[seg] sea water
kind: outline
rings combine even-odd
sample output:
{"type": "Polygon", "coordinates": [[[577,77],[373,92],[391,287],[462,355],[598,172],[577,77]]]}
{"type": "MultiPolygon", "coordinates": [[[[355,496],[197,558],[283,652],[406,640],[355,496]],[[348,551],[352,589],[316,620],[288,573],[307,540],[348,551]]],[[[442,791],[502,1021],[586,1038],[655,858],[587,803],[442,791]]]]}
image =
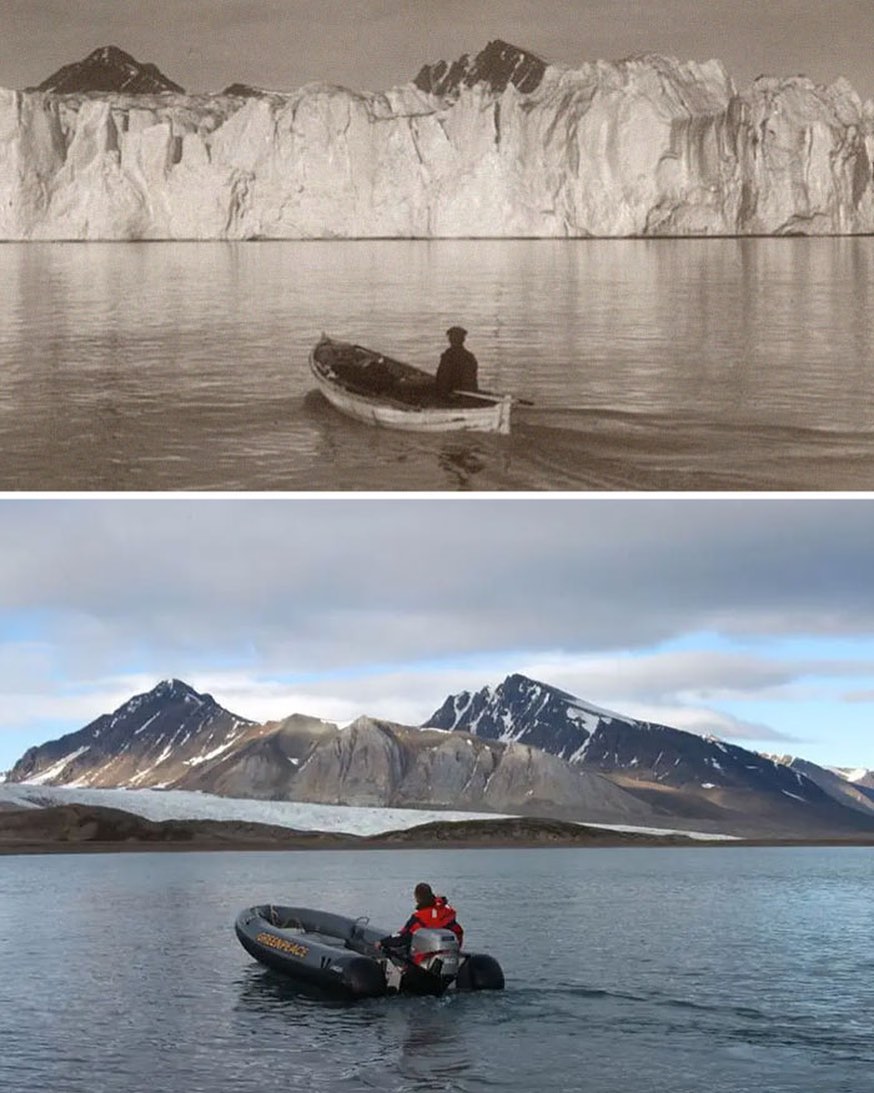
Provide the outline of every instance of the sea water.
{"type": "Polygon", "coordinates": [[[293,1091],[558,1091],[678,1093],[866,1093],[874,1088],[874,963],[870,944],[874,849],[752,848],[700,848],[84,854],[0,857],[0,1088],[21,1093],[61,1090],[86,1093],[289,1093],[293,1091]],[[468,949],[492,953],[506,971],[506,990],[420,999],[397,997],[351,1003],[315,997],[252,960],[234,938],[233,919],[244,906],[273,901],[366,916],[388,931],[399,927],[410,911],[412,887],[422,879],[450,897],[465,928],[468,949]]]}
{"type": "Polygon", "coordinates": [[[874,489],[874,299],[872,289],[873,238],[782,239],[405,241],[216,243],[5,244],[0,251],[0,490],[331,490],[874,489]],[[323,330],[433,370],[445,345],[444,329],[459,322],[469,330],[468,346],[479,359],[481,386],[513,393],[533,405],[517,406],[510,437],[458,434],[432,436],[384,431],[345,419],[314,391],[306,356],[323,330]]]}

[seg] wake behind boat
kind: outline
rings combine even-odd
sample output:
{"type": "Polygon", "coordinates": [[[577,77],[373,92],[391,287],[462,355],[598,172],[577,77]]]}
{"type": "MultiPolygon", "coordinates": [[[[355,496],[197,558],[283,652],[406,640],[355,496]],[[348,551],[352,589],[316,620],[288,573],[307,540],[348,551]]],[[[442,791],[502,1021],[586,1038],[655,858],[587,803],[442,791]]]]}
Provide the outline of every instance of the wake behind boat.
{"type": "Polygon", "coordinates": [[[489,955],[461,952],[455,933],[444,929],[420,929],[413,934],[409,956],[378,946],[386,931],[370,925],[367,917],[351,918],[324,911],[297,907],[262,905],[243,910],[236,919],[235,932],[241,944],[256,960],[305,984],[351,998],[375,997],[396,993],[440,996],[449,988],[465,990],[504,989],[504,975],[497,961],[489,955]]]}
{"type": "Polygon", "coordinates": [[[464,392],[442,400],[436,396],[433,376],[420,369],[361,346],[335,339],[324,334],[309,355],[310,369],[322,394],[340,411],[357,420],[388,428],[427,432],[473,431],[509,434],[512,396],[485,392],[464,392]]]}

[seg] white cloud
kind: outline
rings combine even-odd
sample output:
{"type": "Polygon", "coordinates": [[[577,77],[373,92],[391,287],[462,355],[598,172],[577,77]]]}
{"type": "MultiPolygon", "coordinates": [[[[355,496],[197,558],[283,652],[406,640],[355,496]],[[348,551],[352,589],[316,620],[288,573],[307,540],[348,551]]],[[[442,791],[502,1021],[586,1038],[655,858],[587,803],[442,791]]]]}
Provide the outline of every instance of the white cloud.
{"type": "MultiPolygon", "coordinates": [[[[499,683],[506,675],[517,671],[627,716],[733,740],[792,739],[766,724],[745,722],[709,705],[690,684],[701,671],[711,687],[720,690],[720,663],[734,698],[760,697],[763,680],[769,696],[774,698],[773,680],[783,678],[787,686],[794,685],[791,666],[769,668],[757,659],[715,654],[659,653],[634,657],[575,657],[558,654],[541,659],[508,654],[459,667],[421,665],[324,676],[289,682],[261,673],[236,669],[180,671],[171,668],[159,675],[138,673],[80,681],[74,686],[51,687],[46,680],[32,691],[9,689],[0,708],[0,729],[63,723],[70,732],[127,701],[134,694],[150,690],[160,678],[177,675],[200,691],[211,693],[220,704],[237,715],[259,721],[277,720],[299,712],[343,724],[363,714],[414,725],[425,722],[449,694],[499,683]],[[750,675],[744,684],[739,669],[749,661],[750,675]]],[[[818,661],[804,667],[825,669],[818,661]]]]}
{"type": "Polygon", "coordinates": [[[409,723],[423,722],[450,692],[478,688],[516,670],[618,711],[729,737],[762,739],[769,729],[726,718],[719,705],[742,698],[791,702],[816,674],[827,680],[853,676],[860,691],[870,672],[866,661],[768,655],[769,641],[789,636],[844,637],[843,648],[874,631],[874,588],[869,579],[868,545],[874,537],[874,505],[848,501],[818,501],[537,498],[527,499],[214,499],[1,501],[0,506],[0,728],[19,729],[63,722],[73,730],[168,675],[180,676],[240,715],[262,720],[301,711],[341,722],[364,712],[409,723]],[[705,632],[720,632],[726,649],[652,651],[653,647],[705,632]],[[731,649],[744,634],[757,636],[756,655],[731,649]]]}
{"type": "Polygon", "coordinates": [[[561,653],[522,658],[517,669],[534,678],[546,680],[575,694],[591,696],[597,704],[607,704],[602,696],[608,693],[621,695],[626,704],[633,700],[653,701],[669,696],[699,703],[736,700],[788,699],[797,693],[802,680],[813,676],[823,682],[851,677],[874,676],[874,660],[867,657],[849,658],[770,656],[763,652],[745,652],[684,649],[643,653],[598,655],[561,653]]]}
{"type": "Polygon", "coordinates": [[[642,703],[631,701],[622,706],[621,712],[635,719],[665,725],[703,736],[713,736],[745,746],[748,741],[792,741],[795,737],[761,723],[753,723],[736,718],[726,713],[702,706],[684,705],[672,705],[668,703],[642,703]]]}

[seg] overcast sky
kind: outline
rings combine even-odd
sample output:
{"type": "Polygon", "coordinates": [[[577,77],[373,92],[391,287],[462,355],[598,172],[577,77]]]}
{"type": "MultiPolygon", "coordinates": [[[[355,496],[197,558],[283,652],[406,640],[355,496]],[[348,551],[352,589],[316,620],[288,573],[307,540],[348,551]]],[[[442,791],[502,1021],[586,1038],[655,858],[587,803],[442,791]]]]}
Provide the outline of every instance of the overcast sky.
{"type": "Polygon", "coordinates": [[[501,38],[553,61],[572,65],[649,51],[702,61],[717,56],[741,86],[761,73],[780,75],[806,74],[825,84],[845,75],[864,98],[874,96],[874,70],[869,59],[874,33],[874,4],[869,0],[0,0],[0,86],[17,88],[37,84],[61,66],[80,59],[99,46],[114,43],[191,91],[218,91],[235,80],[288,90],[317,79],[358,89],[382,89],[411,80],[423,63],[478,52],[490,39],[501,38]]]}
{"type": "Polygon", "coordinates": [[[871,579],[874,502],[861,500],[543,498],[331,499],[1,500],[0,513],[0,770],[7,769],[27,747],[73,731],[167,677],[178,676],[240,715],[263,720],[303,712],[342,722],[364,713],[418,725],[451,693],[493,684],[516,670],[620,712],[827,764],[874,767],[874,583],[871,579]]]}

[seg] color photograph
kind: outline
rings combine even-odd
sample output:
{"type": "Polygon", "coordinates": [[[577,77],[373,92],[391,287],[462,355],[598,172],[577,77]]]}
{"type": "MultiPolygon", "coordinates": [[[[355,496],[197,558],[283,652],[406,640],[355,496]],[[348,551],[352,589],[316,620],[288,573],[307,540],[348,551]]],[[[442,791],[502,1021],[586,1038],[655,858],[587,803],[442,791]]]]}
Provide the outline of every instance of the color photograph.
{"type": "Polygon", "coordinates": [[[0,764],[8,771],[0,788],[0,1021],[4,1086],[23,1092],[66,1087],[129,1093],[151,1086],[216,1090],[589,1090],[611,1093],[645,1087],[658,1093],[822,1090],[823,1075],[864,1090],[871,1070],[870,977],[865,974],[874,863],[874,617],[869,572],[874,510],[868,500],[558,498],[3,500],[0,764]]]}

